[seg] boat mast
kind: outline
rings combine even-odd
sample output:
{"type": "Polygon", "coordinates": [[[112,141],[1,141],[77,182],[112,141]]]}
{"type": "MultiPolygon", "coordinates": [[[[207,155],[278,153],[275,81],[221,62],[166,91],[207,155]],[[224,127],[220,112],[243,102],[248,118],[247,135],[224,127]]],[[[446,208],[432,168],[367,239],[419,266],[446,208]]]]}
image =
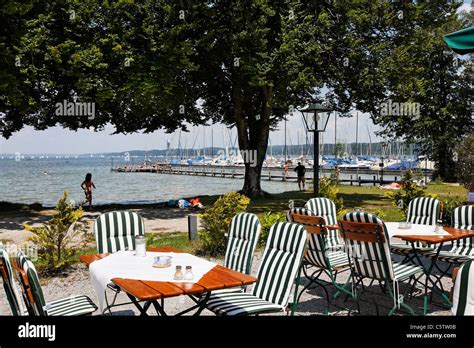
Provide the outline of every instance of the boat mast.
{"type": "Polygon", "coordinates": [[[358,139],[358,127],[359,115],[357,111],[356,113],[356,149],[355,154],[357,158],[359,154],[358,139]]]}

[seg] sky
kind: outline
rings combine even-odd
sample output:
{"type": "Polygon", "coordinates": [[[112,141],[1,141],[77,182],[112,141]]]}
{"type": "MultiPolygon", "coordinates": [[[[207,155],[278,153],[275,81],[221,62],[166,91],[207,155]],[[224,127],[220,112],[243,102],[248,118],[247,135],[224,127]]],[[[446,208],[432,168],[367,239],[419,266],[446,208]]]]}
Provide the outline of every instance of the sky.
{"type": "MultiPolygon", "coordinates": [[[[171,148],[178,148],[179,132],[168,134],[163,131],[157,131],[149,134],[135,133],[126,135],[122,134],[112,135],[114,128],[110,125],[103,131],[99,132],[84,129],[76,131],[65,130],[60,127],[55,127],[42,131],[37,131],[30,127],[26,127],[20,131],[15,133],[7,140],[0,138],[0,153],[9,154],[18,152],[28,154],[80,154],[118,152],[134,150],[166,149],[168,139],[171,143],[171,148]]],[[[216,124],[211,126],[189,127],[190,132],[181,132],[181,147],[194,148],[211,147],[211,132],[213,133],[214,147],[230,146],[236,144],[236,128],[228,130],[222,124],[216,124]]],[[[334,143],[335,120],[337,124],[337,142],[355,142],[356,117],[354,111],[354,117],[347,118],[337,117],[337,122],[334,113],[332,114],[322,138],[323,143],[334,143]]],[[[293,116],[288,116],[287,127],[287,145],[305,144],[305,129],[301,113],[295,112],[293,116]]],[[[373,132],[378,129],[371,121],[369,116],[359,113],[359,142],[369,142],[369,132],[373,143],[378,141],[373,132]]],[[[284,145],[284,122],[281,122],[278,129],[270,133],[270,145],[284,145]]]]}
{"type": "MultiPolygon", "coordinates": [[[[51,128],[44,131],[37,131],[30,127],[26,127],[15,133],[7,140],[0,137],[0,153],[9,154],[18,152],[28,154],[79,154],[117,152],[135,150],[165,149],[170,139],[172,149],[178,147],[179,132],[168,134],[160,130],[150,134],[137,133],[124,135],[123,134],[111,135],[115,129],[111,126],[107,126],[104,131],[96,132],[89,130],[72,131],[56,127],[51,128]]],[[[212,129],[215,147],[229,146],[235,144],[236,130],[223,131],[225,126],[217,124],[212,126],[202,127],[189,127],[190,133],[181,132],[181,147],[198,148],[205,146],[211,146],[211,129],[212,129]]],[[[305,142],[305,137],[303,121],[300,112],[295,112],[293,116],[289,117],[287,123],[287,144],[294,145],[305,142]]],[[[337,117],[337,142],[355,142],[356,112],[353,111],[354,117],[346,118],[337,117]]],[[[359,142],[369,142],[369,134],[373,143],[382,140],[374,135],[379,128],[372,123],[368,115],[359,113],[359,142]]],[[[284,122],[281,122],[278,129],[270,134],[270,145],[284,145],[284,122]]],[[[335,131],[335,119],[333,114],[322,138],[323,143],[334,143],[335,131]]],[[[465,0],[459,11],[469,11],[471,7],[471,0],[465,0]]]]}

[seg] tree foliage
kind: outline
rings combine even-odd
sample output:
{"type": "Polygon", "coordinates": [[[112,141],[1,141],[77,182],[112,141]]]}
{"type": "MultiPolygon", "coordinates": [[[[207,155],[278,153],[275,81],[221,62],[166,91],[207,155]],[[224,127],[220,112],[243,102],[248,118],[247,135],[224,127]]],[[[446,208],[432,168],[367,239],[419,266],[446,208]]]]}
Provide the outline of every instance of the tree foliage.
{"type": "Polygon", "coordinates": [[[104,0],[54,0],[46,2],[23,2],[8,0],[0,5],[0,17],[12,26],[2,30],[1,77],[0,126],[4,138],[26,125],[44,129],[58,124],[69,129],[88,128],[99,130],[110,122],[118,133],[151,132],[161,128],[171,131],[191,125],[220,122],[237,129],[240,150],[255,151],[257,161],[255,166],[247,162],[243,191],[250,196],[261,195],[260,177],[270,130],[297,108],[324,99],[344,116],[353,108],[370,113],[375,123],[382,125],[385,137],[400,137],[416,142],[437,161],[440,174],[449,177],[453,144],[472,128],[472,120],[468,118],[467,74],[462,72],[465,62],[453,65],[454,57],[444,54],[443,35],[460,28],[465,24],[455,13],[459,4],[438,0],[426,2],[396,2],[383,0],[357,1],[181,0],[108,1],[104,0]],[[414,119],[381,115],[381,104],[388,100],[421,103],[421,117],[414,119]],[[64,101],[95,102],[96,113],[94,118],[55,115],[55,104],[64,101]],[[15,65],[16,58],[20,59],[20,66],[15,65]]]}

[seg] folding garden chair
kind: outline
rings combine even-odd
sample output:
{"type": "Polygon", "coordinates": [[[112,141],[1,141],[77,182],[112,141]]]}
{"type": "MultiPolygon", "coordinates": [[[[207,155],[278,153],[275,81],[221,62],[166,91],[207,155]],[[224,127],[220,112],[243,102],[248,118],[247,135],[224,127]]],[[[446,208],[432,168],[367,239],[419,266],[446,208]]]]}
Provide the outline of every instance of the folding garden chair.
{"type": "Polygon", "coordinates": [[[70,316],[89,315],[96,311],[97,307],[90,298],[84,295],[73,296],[66,298],[46,303],[43,294],[36,270],[31,260],[20,251],[17,254],[16,268],[19,273],[20,278],[22,278],[23,291],[27,296],[28,306],[33,309],[33,315],[38,316],[70,316]]]}
{"type": "MultiPolygon", "coordinates": [[[[135,236],[140,235],[144,235],[145,232],[144,223],[140,215],[134,212],[128,211],[115,211],[102,214],[95,220],[94,228],[96,239],[96,245],[99,253],[113,253],[122,250],[135,250],[135,236]]],[[[106,291],[105,296],[106,306],[102,312],[108,311],[112,315],[111,308],[129,304],[130,302],[116,304],[117,295],[121,292],[120,288],[111,282],[106,287],[114,293],[111,304],[109,304],[106,291]]]]}
{"type": "MultiPolygon", "coordinates": [[[[349,278],[346,284],[339,284],[336,279],[339,271],[349,270],[349,260],[347,254],[340,250],[332,250],[328,245],[329,235],[324,218],[317,216],[307,216],[296,214],[292,214],[292,221],[304,225],[308,234],[309,242],[301,267],[303,274],[309,281],[299,293],[296,302],[298,303],[301,296],[312,284],[318,285],[324,290],[327,301],[327,307],[324,313],[329,313],[331,301],[337,297],[342,291],[348,295],[352,297],[352,292],[346,288],[349,278]],[[331,298],[327,289],[326,290],[327,283],[319,279],[323,273],[327,275],[337,291],[331,298]]],[[[298,292],[298,287],[295,287],[295,296],[298,292]]]]}
{"type": "MultiPolygon", "coordinates": [[[[440,272],[440,276],[436,276],[436,282],[443,291],[444,289],[441,279],[455,266],[459,265],[472,259],[474,259],[474,237],[469,237],[456,240],[450,250],[441,250],[436,260],[447,263],[447,267],[443,270],[440,265],[435,264],[436,269],[440,272]]],[[[474,206],[466,206],[468,205],[458,207],[453,210],[451,224],[453,228],[470,230],[474,230],[474,206]]],[[[436,258],[436,251],[426,251],[421,254],[424,256],[431,259],[436,258]]]]}
{"type": "MultiPolygon", "coordinates": [[[[424,271],[422,267],[409,264],[405,264],[394,262],[391,260],[389,237],[384,222],[374,215],[363,212],[350,212],[344,215],[343,220],[339,222],[341,231],[346,244],[351,266],[351,276],[353,284],[352,292],[358,305],[359,303],[359,297],[356,292],[356,286],[365,279],[370,279],[383,282],[394,304],[388,315],[392,315],[397,309],[404,308],[414,315],[414,310],[403,301],[409,289],[412,289],[416,281],[416,276],[423,274],[424,271]],[[408,280],[407,288],[404,294],[400,294],[399,287],[399,283],[408,280]],[[409,285],[413,280],[413,286],[409,285]]],[[[375,302],[377,313],[379,312],[377,303],[375,302]]]]}
{"type": "Polygon", "coordinates": [[[248,315],[283,311],[287,310],[291,288],[298,272],[304,252],[307,240],[306,232],[303,225],[285,222],[276,224],[271,227],[257,276],[257,282],[250,293],[244,292],[211,294],[207,304],[207,308],[218,315],[248,315]]]}
{"type": "Polygon", "coordinates": [[[13,278],[13,271],[11,265],[9,256],[6,250],[0,248],[0,273],[2,277],[4,290],[5,290],[6,296],[11,309],[12,315],[17,316],[27,315],[28,313],[25,307],[16,283],[13,278]]]}
{"type": "Polygon", "coordinates": [[[452,313],[459,316],[466,315],[474,315],[474,260],[470,260],[462,265],[457,274],[454,287],[453,296],[453,302],[452,313]]]}
{"type": "MultiPolygon", "coordinates": [[[[336,207],[335,203],[331,200],[327,198],[321,197],[316,198],[312,198],[305,204],[305,208],[310,211],[315,215],[324,218],[326,225],[337,226],[337,216],[336,207]]],[[[335,250],[343,248],[344,244],[339,235],[338,229],[328,229],[327,239],[327,243],[328,247],[335,250]]]]}
{"type": "MultiPolygon", "coordinates": [[[[431,197],[417,197],[410,201],[408,208],[406,221],[416,224],[429,225],[435,225],[440,222],[440,201],[431,197]]],[[[401,263],[405,263],[409,261],[413,261],[413,249],[410,243],[406,242],[407,243],[397,243],[391,245],[391,252],[397,254],[405,256],[404,260],[401,263]]],[[[434,250],[433,248],[424,246],[419,242],[417,242],[413,245],[422,252],[434,250]]]]}
{"type": "MultiPolygon", "coordinates": [[[[227,237],[227,244],[224,262],[224,266],[239,272],[250,275],[254,253],[261,233],[261,225],[257,215],[250,213],[240,213],[232,219],[227,237]]],[[[212,293],[237,292],[244,291],[246,287],[238,287],[236,288],[229,288],[216,291],[212,293]]]]}

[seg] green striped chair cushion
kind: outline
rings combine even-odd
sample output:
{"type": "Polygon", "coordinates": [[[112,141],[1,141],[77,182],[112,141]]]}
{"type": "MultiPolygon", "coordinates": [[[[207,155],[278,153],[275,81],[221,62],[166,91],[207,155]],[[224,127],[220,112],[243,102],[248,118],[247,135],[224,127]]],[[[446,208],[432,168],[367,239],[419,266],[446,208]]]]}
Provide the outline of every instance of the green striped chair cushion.
{"type": "MultiPolygon", "coordinates": [[[[459,229],[474,230],[474,205],[470,205],[468,206],[464,206],[458,207],[453,210],[452,217],[452,226],[459,229]]],[[[454,254],[464,255],[469,256],[474,256],[474,237],[470,237],[457,240],[454,245],[450,252],[454,254]]]]}
{"type": "Polygon", "coordinates": [[[390,251],[389,238],[386,227],[383,221],[374,215],[364,212],[350,212],[343,215],[343,220],[350,221],[368,223],[376,223],[382,226],[382,230],[380,231],[385,237],[385,243],[373,243],[346,239],[347,249],[352,262],[352,266],[357,274],[364,277],[381,280],[389,279],[390,280],[394,280],[395,276],[392,265],[390,251]],[[384,257],[388,264],[384,265],[384,257]],[[389,270],[387,275],[385,269],[389,270]]]}
{"type": "Polygon", "coordinates": [[[350,212],[344,215],[343,220],[370,223],[376,223],[382,226],[382,232],[386,241],[382,243],[374,243],[350,240],[346,240],[349,255],[352,261],[352,266],[357,274],[361,276],[379,280],[402,281],[412,276],[423,272],[423,268],[418,266],[393,262],[391,258],[389,236],[384,222],[376,216],[369,213],[361,212],[350,212]],[[387,275],[385,270],[389,270],[387,275]]]}
{"type": "Polygon", "coordinates": [[[94,228],[95,232],[97,249],[99,253],[112,253],[121,250],[134,250],[135,246],[135,242],[134,237],[137,235],[144,235],[145,230],[142,218],[136,212],[122,211],[117,211],[113,212],[109,212],[101,215],[96,219],[94,228]]]}
{"type": "Polygon", "coordinates": [[[292,214],[296,214],[310,216],[314,216],[314,214],[310,211],[305,208],[301,207],[296,207],[288,210],[286,216],[286,220],[289,222],[293,222],[291,213],[292,214]]]}
{"type": "MultiPolygon", "coordinates": [[[[330,235],[329,237],[330,230],[327,235],[313,233],[309,233],[308,247],[305,254],[304,259],[305,263],[310,265],[329,270],[333,270],[335,268],[349,265],[349,261],[346,253],[342,251],[338,250],[342,245],[336,248],[329,243],[330,235]]],[[[324,219],[321,217],[321,223],[324,224],[324,219]]]]}
{"type": "MultiPolygon", "coordinates": [[[[437,199],[429,197],[417,197],[410,201],[407,213],[407,221],[415,224],[430,225],[436,225],[438,221],[440,213],[440,204],[437,199]]],[[[398,254],[405,255],[413,253],[413,249],[410,243],[406,242],[407,243],[398,243],[391,246],[391,252],[398,254]]],[[[417,241],[414,246],[424,252],[429,252],[434,249],[430,247],[425,247],[417,241]]]]}
{"type": "Polygon", "coordinates": [[[76,316],[87,315],[93,313],[97,308],[90,298],[84,295],[78,295],[46,303],[47,315],[50,316],[76,316]]]}
{"type": "Polygon", "coordinates": [[[13,272],[10,261],[9,256],[6,250],[0,248],[0,267],[2,267],[2,271],[1,273],[3,281],[3,286],[6,293],[6,296],[11,309],[12,315],[17,316],[24,315],[26,312],[21,296],[13,277],[13,272]]]}
{"type": "Polygon", "coordinates": [[[312,198],[305,204],[305,208],[313,213],[317,216],[323,217],[328,225],[337,225],[337,215],[335,203],[331,200],[327,198],[321,197],[317,198],[312,198]]]}
{"type": "MultiPolygon", "coordinates": [[[[305,208],[312,212],[314,215],[318,216],[323,217],[327,225],[337,225],[337,215],[335,203],[331,200],[327,198],[321,197],[316,198],[312,198],[305,204],[305,208]]],[[[344,244],[337,230],[329,230],[328,233],[328,239],[327,237],[328,246],[332,248],[341,248],[344,244]]]]}
{"type": "Polygon", "coordinates": [[[229,268],[246,274],[250,274],[254,252],[261,232],[261,225],[259,219],[255,214],[247,213],[242,213],[237,215],[232,219],[229,230],[227,246],[225,256],[224,265],[229,268]]]}
{"type": "Polygon", "coordinates": [[[230,316],[243,315],[247,315],[261,313],[281,312],[284,308],[283,307],[261,299],[249,293],[239,292],[233,292],[227,293],[219,292],[216,294],[212,294],[207,304],[207,308],[218,315],[226,315],[230,316]]]}
{"type": "Polygon", "coordinates": [[[437,199],[429,197],[417,197],[410,201],[408,208],[407,217],[407,221],[415,224],[432,225],[436,225],[438,221],[440,213],[440,203],[437,199]]]}
{"type": "Polygon", "coordinates": [[[36,269],[30,259],[22,253],[18,251],[17,259],[25,272],[27,276],[29,285],[30,286],[34,301],[33,308],[33,314],[39,316],[58,316],[85,315],[93,313],[97,308],[91,300],[86,296],[82,295],[54,301],[46,304],[36,269]]]}
{"type": "MultiPolygon", "coordinates": [[[[34,265],[29,258],[20,251],[17,251],[17,265],[22,268],[26,275],[28,280],[29,286],[31,290],[33,296],[34,302],[32,305],[32,314],[39,316],[46,315],[44,308],[43,308],[46,304],[40,283],[38,278],[36,269],[34,265]]],[[[22,283],[25,287],[23,292],[27,293],[26,284],[22,283]]]]}
{"type": "MultiPolygon", "coordinates": [[[[463,238],[455,241],[452,248],[448,251],[441,250],[437,260],[455,264],[461,264],[470,260],[470,259],[474,259],[474,236],[469,238],[463,238]]],[[[470,230],[474,230],[474,206],[462,206],[454,209],[452,215],[452,227],[457,228],[470,230]]],[[[423,252],[423,255],[430,258],[433,258],[437,255],[435,251],[429,251],[427,252],[423,252]]]]}
{"type": "Polygon", "coordinates": [[[453,305],[452,310],[453,314],[458,316],[465,315],[474,315],[474,268],[473,261],[470,261],[463,264],[459,270],[456,277],[453,294],[453,305]]]}
{"type": "MultiPolygon", "coordinates": [[[[474,255],[463,255],[456,252],[447,251],[441,250],[438,256],[437,261],[440,261],[455,264],[461,264],[472,259],[474,259],[474,255]]],[[[422,255],[428,258],[432,259],[436,257],[436,252],[435,250],[431,250],[429,251],[424,251],[423,250],[422,255]]],[[[457,251],[457,248],[453,250],[457,251]]]]}
{"type": "Polygon", "coordinates": [[[227,293],[211,295],[207,304],[207,308],[219,315],[238,315],[259,313],[277,311],[281,311],[287,306],[292,285],[298,272],[304,252],[307,238],[305,229],[302,225],[291,223],[277,223],[271,227],[260,265],[257,275],[258,280],[251,293],[227,293]]]}

